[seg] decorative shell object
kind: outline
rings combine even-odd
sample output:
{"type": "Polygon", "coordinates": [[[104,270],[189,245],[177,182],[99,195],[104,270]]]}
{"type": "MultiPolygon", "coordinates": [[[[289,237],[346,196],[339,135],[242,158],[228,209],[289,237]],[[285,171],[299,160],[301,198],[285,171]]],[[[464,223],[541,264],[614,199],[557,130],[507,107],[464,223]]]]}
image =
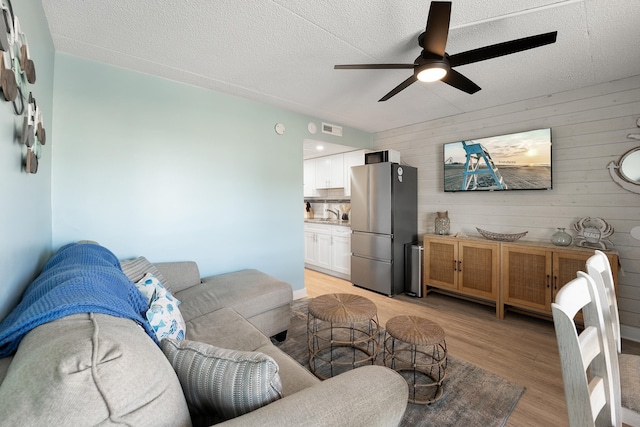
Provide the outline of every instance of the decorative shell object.
{"type": "Polygon", "coordinates": [[[529,232],[527,231],[520,233],[508,234],[510,233],[497,233],[481,229],[476,227],[476,230],[485,238],[490,240],[511,242],[515,241],[525,236],[529,232]]]}
{"type": "Polygon", "coordinates": [[[574,224],[574,229],[578,234],[575,239],[575,245],[583,247],[591,247],[606,250],[608,245],[614,246],[613,244],[609,239],[610,236],[614,234],[614,228],[604,220],[602,218],[592,217],[583,217],[574,224]]]}

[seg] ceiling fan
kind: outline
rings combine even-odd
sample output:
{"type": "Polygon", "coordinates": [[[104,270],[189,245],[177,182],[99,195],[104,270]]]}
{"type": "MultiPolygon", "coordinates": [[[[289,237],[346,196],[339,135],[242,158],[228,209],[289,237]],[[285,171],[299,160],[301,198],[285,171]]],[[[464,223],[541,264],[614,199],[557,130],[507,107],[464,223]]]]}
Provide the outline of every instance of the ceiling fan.
{"type": "Polygon", "coordinates": [[[425,31],[418,38],[418,43],[423,50],[412,64],[369,64],[335,65],[333,69],[413,69],[413,75],[401,83],[378,101],[386,101],[418,80],[426,82],[440,80],[458,89],[470,94],[475,93],[481,89],[477,84],[452,68],[455,67],[498,57],[550,44],[556,41],[557,31],[532,36],[496,44],[452,55],[446,54],[445,49],[448,37],[451,9],[451,2],[445,1],[432,1],[430,8],[425,31]]]}

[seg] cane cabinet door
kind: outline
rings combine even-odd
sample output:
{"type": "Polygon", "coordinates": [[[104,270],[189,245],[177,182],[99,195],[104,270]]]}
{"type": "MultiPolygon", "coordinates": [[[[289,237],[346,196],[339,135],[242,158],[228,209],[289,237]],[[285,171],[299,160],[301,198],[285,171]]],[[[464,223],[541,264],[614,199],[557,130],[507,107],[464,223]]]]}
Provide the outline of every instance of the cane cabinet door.
{"type": "Polygon", "coordinates": [[[497,243],[481,243],[460,241],[458,249],[458,261],[457,265],[458,275],[458,290],[467,294],[489,299],[494,301],[498,299],[499,269],[499,247],[497,243]]]}
{"type": "Polygon", "coordinates": [[[561,287],[570,281],[576,278],[577,271],[581,271],[586,272],[586,261],[593,254],[590,252],[554,252],[553,259],[553,272],[552,295],[552,301],[555,301],[555,297],[561,287]]]}
{"type": "Polygon", "coordinates": [[[432,237],[424,237],[424,282],[425,286],[432,286],[445,289],[456,290],[458,281],[457,269],[458,251],[458,245],[456,240],[452,238],[432,237]]]}
{"type": "Polygon", "coordinates": [[[429,237],[424,238],[425,255],[425,282],[426,286],[452,290],[462,293],[496,301],[498,297],[499,271],[499,243],[480,242],[472,240],[458,239],[451,237],[429,237]]]}
{"type": "MultiPolygon", "coordinates": [[[[576,277],[576,272],[581,271],[586,272],[586,262],[589,257],[593,255],[593,251],[559,250],[554,252],[553,265],[553,301],[555,301],[555,297],[560,288],[576,277]]],[[[614,281],[614,285],[617,292],[618,262],[618,255],[609,251],[606,255],[612,268],[612,273],[614,281]]]]}
{"type": "Polygon", "coordinates": [[[549,249],[514,245],[502,244],[502,291],[503,303],[506,304],[548,313],[551,313],[551,297],[553,252],[549,249]]]}

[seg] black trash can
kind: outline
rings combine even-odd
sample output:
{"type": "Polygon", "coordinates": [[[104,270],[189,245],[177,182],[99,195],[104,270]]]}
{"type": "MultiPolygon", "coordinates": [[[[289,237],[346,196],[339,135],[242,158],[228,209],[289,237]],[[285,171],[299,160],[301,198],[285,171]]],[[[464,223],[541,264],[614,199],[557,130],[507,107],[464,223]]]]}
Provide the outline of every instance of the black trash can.
{"type": "Polygon", "coordinates": [[[405,293],[410,296],[419,297],[423,297],[423,243],[415,241],[415,242],[405,244],[405,293]]]}

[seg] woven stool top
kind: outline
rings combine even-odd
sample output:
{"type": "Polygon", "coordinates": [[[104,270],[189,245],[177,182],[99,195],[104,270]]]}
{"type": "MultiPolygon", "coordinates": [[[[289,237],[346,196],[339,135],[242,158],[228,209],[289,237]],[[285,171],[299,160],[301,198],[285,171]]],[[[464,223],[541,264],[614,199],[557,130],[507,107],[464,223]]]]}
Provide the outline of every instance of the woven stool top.
{"type": "Polygon", "coordinates": [[[393,337],[407,343],[417,345],[434,345],[443,342],[445,338],[444,330],[436,323],[427,319],[415,316],[402,315],[391,318],[385,325],[386,331],[393,337]]]}
{"type": "Polygon", "coordinates": [[[308,310],[311,315],[316,318],[324,321],[344,323],[371,320],[377,313],[377,309],[374,303],[368,299],[359,295],[336,293],[338,294],[330,294],[322,295],[311,300],[308,305],[308,310]]]}

